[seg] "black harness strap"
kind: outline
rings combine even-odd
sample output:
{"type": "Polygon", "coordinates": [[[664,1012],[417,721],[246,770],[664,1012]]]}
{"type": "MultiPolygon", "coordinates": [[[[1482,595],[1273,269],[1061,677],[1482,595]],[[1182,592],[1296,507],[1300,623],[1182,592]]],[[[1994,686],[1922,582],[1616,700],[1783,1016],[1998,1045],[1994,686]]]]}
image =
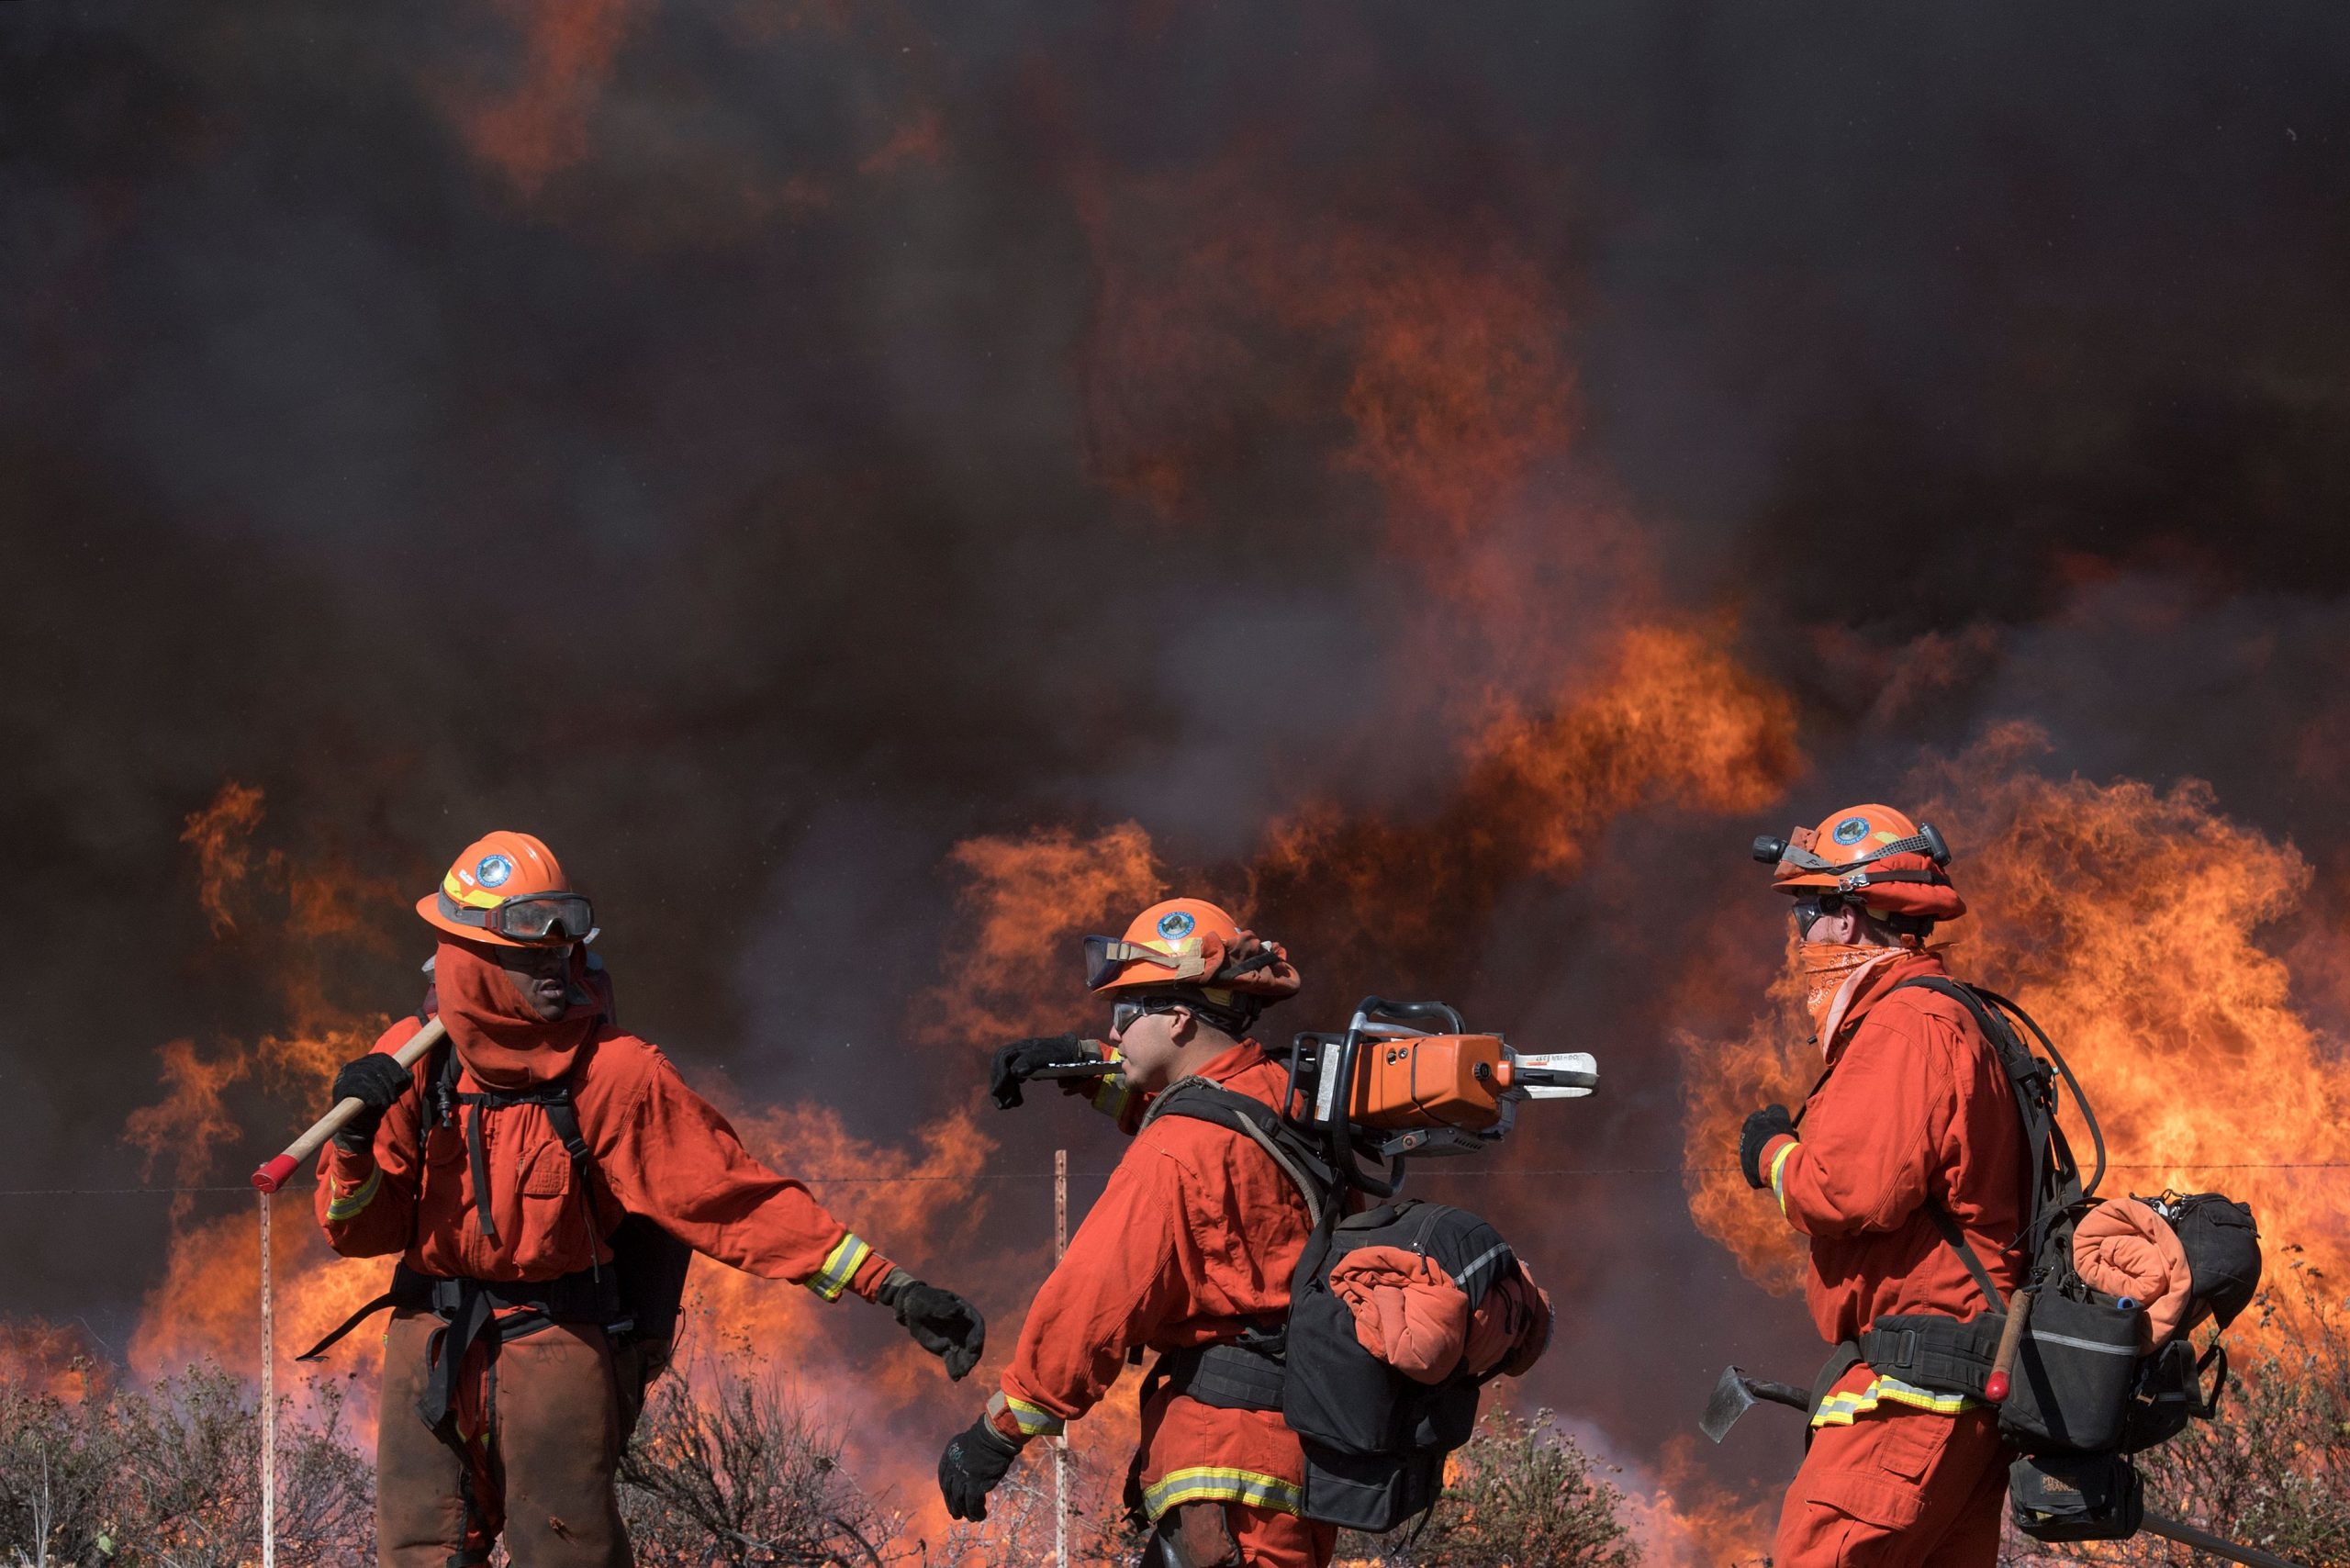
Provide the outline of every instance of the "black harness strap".
{"type": "Polygon", "coordinates": [[[498,1238],[492,1216],[491,1192],[483,1137],[483,1119],[487,1112],[533,1103],[543,1109],[572,1160],[576,1172],[584,1173],[588,1155],[573,1104],[569,1080],[524,1091],[480,1091],[455,1094],[453,1098],[471,1113],[464,1118],[478,1227],[485,1238],[495,1244],[498,1238]]]}
{"type": "Polygon", "coordinates": [[[544,1282],[496,1282],[467,1278],[413,1277],[425,1282],[431,1308],[443,1322],[428,1341],[428,1361],[434,1377],[417,1406],[420,1417],[437,1430],[453,1407],[464,1362],[476,1342],[488,1341],[493,1358],[499,1344],[530,1336],[558,1323],[610,1324],[621,1313],[616,1282],[584,1270],[544,1282]]]}
{"type": "Polygon", "coordinates": [[[460,1309],[431,1334],[427,1346],[427,1364],[431,1375],[423,1394],[416,1401],[415,1410],[429,1428],[441,1432],[450,1418],[455,1404],[461,1370],[474,1343],[488,1330],[495,1320],[495,1307],[487,1293],[480,1288],[482,1282],[468,1279],[454,1282],[460,1288],[460,1309]]]}
{"type": "Polygon", "coordinates": [[[1929,1218],[1946,1244],[1954,1249],[1994,1310],[2005,1311],[2005,1303],[1985,1264],[1967,1240],[1954,1217],[1940,1204],[1929,1198],[1922,1206],[1929,1218]]]}
{"type": "Polygon", "coordinates": [[[482,1120],[487,1110],[480,1096],[468,1094],[459,1096],[471,1112],[465,1118],[465,1130],[478,1226],[482,1235],[494,1245],[500,1240],[493,1221],[490,1186],[482,1132],[482,1120]]]}
{"type": "MultiPolygon", "coordinates": [[[[361,1307],[296,1360],[313,1362],[368,1318],[386,1308],[431,1311],[442,1321],[427,1342],[430,1380],[415,1408],[428,1426],[445,1434],[465,1361],[475,1346],[487,1341],[494,1359],[497,1346],[565,1322],[591,1323],[613,1329],[625,1322],[617,1277],[606,1275],[591,1253],[590,1268],[544,1282],[508,1282],[431,1276],[397,1263],[390,1289],[361,1307]]],[[[488,1112],[527,1103],[541,1105],[572,1164],[575,1187],[594,1236],[592,1196],[588,1180],[594,1162],[578,1118],[569,1080],[521,1092],[460,1092],[462,1064],[444,1042],[420,1123],[416,1159],[420,1193],[431,1132],[464,1121],[478,1226],[485,1238],[497,1241],[481,1122],[488,1112]]]]}
{"type": "Polygon", "coordinates": [[[590,1238],[590,1277],[600,1278],[600,1265],[596,1261],[594,1238],[596,1230],[589,1181],[592,1161],[566,1080],[559,1098],[542,1100],[543,1109],[572,1163],[574,1193],[579,1204],[586,1229],[590,1238]]]}
{"type": "Polygon", "coordinates": [[[404,1262],[396,1264],[390,1288],[359,1308],[309,1349],[295,1358],[297,1362],[311,1362],[322,1360],[326,1352],[375,1314],[386,1308],[427,1309],[431,1304],[431,1278],[411,1270],[404,1262]]]}
{"type": "Polygon", "coordinates": [[[1211,1407],[1259,1411],[1281,1409],[1285,1378],[1286,1330],[1251,1328],[1237,1338],[1169,1352],[1160,1357],[1146,1382],[1144,1404],[1163,1386],[1211,1407]]]}
{"type": "Polygon", "coordinates": [[[1206,1078],[1181,1079],[1155,1097],[1140,1126],[1146,1127],[1161,1115],[1171,1114],[1206,1121],[1239,1134],[1260,1147],[1302,1196],[1311,1227],[1321,1225],[1337,1183],[1336,1173],[1273,1108],[1252,1097],[1226,1088],[1206,1078]]]}

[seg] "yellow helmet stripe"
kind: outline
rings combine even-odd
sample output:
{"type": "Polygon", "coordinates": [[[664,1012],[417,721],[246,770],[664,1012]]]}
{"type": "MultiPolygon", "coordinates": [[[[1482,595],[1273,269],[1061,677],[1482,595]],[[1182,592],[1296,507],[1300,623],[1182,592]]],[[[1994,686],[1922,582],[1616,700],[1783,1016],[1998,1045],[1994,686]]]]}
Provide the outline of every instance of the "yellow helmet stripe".
{"type": "Polygon", "coordinates": [[[444,877],[442,891],[453,901],[473,908],[483,909],[492,908],[505,901],[505,896],[485,889],[465,887],[452,874],[444,877]]]}

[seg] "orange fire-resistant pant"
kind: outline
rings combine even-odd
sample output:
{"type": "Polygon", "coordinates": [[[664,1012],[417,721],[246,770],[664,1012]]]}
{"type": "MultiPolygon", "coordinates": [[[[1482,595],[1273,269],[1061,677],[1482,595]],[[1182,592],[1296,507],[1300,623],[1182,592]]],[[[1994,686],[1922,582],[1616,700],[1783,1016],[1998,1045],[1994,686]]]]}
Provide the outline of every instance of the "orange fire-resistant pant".
{"type": "Polygon", "coordinates": [[[457,1444],[428,1429],[414,1410],[429,1379],[428,1343],[441,1320],[431,1313],[401,1311],[388,1327],[378,1440],[377,1518],[379,1568],[466,1568],[487,1562],[491,1542],[502,1530],[513,1568],[630,1568],[632,1560],[613,1487],[621,1445],[621,1418],[610,1350],[600,1327],[559,1323],[499,1344],[493,1357],[478,1345],[479,1371],[469,1367],[457,1414],[457,1444]]]}
{"type": "Polygon", "coordinates": [[[1335,1553],[1337,1528],[1281,1512],[1234,1503],[1201,1502],[1180,1506],[1162,1518],[1144,1558],[1145,1568],[1162,1568],[1157,1537],[1167,1534],[1181,1540],[1191,1559],[1206,1568],[1327,1568],[1335,1553]],[[1207,1519],[1186,1517],[1212,1511],[1220,1514],[1224,1529],[1220,1533],[1207,1519]]]}
{"type": "Polygon", "coordinates": [[[1977,1407],[1952,1416],[1887,1405],[1845,1426],[1819,1426],[1784,1504],[1771,1559],[1776,1568],[1991,1568],[1997,1560],[2009,1454],[1998,1435],[1995,1411],[1977,1407]]]}
{"type": "Polygon", "coordinates": [[[1242,1563],[1268,1568],[1326,1568],[1335,1553],[1337,1527],[1263,1509],[1227,1504],[1225,1507],[1226,1518],[1240,1549],[1242,1563]]]}

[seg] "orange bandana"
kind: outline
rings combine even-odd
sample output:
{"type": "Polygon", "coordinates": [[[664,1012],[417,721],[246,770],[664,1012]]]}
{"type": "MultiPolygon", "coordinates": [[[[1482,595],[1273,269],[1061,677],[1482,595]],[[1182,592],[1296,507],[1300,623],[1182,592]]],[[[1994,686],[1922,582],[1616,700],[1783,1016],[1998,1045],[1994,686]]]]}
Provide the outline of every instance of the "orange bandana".
{"type": "Polygon", "coordinates": [[[1913,956],[1915,948],[1852,944],[1798,942],[1795,961],[1806,983],[1806,1005],[1815,1026],[1817,1039],[1824,1053],[1830,1049],[1845,1012],[1871,975],[1893,961],[1913,956]]]}

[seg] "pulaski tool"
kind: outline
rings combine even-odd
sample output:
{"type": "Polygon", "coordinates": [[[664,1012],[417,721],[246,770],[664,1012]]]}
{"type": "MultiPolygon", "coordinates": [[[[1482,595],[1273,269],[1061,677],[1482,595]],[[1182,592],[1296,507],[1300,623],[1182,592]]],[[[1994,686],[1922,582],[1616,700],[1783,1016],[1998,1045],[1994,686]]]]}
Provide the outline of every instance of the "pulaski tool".
{"type": "MultiPolygon", "coordinates": [[[[297,1168],[311,1158],[364,1103],[354,1096],[339,1102],[280,1154],[259,1167],[251,1177],[252,1186],[265,1193],[276,1193],[297,1168]]],[[[403,1067],[411,1068],[447,1036],[445,1026],[436,1015],[394,1053],[393,1058],[403,1067]]]]}
{"type": "MultiPolygon", "coordinates": [[[[1808,1392],[1791,1384],[1753,1377],[1733,1364],[1722,1373],[1698,1423],[1701,1433],[1718,1444],[1747,1410],[1759,1403],[1779,1404],[1807,1412],[1811,1403],[1808,1392]]],[[[2147,1511],[2140,1519],[2141,1529],[2250,1568],[2305,1568],[2302,1564],[2253,1547],[2231,1541],[2178,1520],[2147,1511]]],[[[2011,1359],[2011,1347],[2005,1353],[2011,1359]]]]}

